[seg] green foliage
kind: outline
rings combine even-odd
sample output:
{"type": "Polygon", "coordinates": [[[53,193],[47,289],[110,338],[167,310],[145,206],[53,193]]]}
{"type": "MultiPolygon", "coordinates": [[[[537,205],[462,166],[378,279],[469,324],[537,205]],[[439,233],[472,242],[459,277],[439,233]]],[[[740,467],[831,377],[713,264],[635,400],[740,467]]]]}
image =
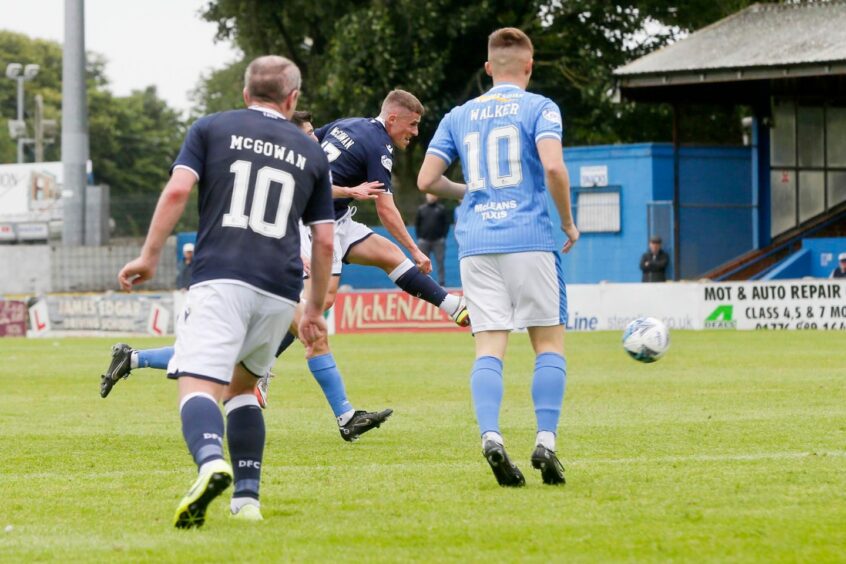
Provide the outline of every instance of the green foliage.
{"type": "MultiPolygon", "coordinates": [[[[17,158],[17,144],[7,133],[6,123],[7,119],[17,119],[17,82],[6,78],[5,71],[7,64],[15,62],[24,64],[39,64],[41,68],[36,78],[25,82],[24,93],[25,118],[29,127],[29,136],[33,134],[32,128],[35,106],[35,96],[39,94],[44,98],[44,119],[55,119],[60,125],[62,61],[62,50],[60,44],[50,41],[30,38],[21,34],[0,30],[0,90],[0,163],[15,163],[17,158]]],[[[58,137],[56,143],[45,147],[45,160],[59,160],[60,142],[58,137]]],[[[89,66],[89,76],[95,80],[101,79],[100,68],[89,66]]],[[[32,160],[32,147],[28,146],[26,156],[28,161],[32,160]]]]}
{"type": "Polygon", "coordinates": [[[233,63],[223,68],[214,70],[204,76],[191,94],[191,98],[195,105],[192,113],[194,118],[204,115],[229,110],[240,107],[243,103],[242,93],[243,89],[244,74],[248,61],[242,60],[233,63]]]}
{"type": "Polygon", "coordinates": [[[168,171],[180,147],[184,132],[179,115],[157,96],[154,86],[141,91],[135,91],[125,97],[116,97],[106,90],[101,89],[89,91],[89,124],[91,159],[94,164],[95,182],[108,184],[111,188],[111,207],[117,235],[144,235],[160,192],[168,178],[168,171]]]}
{"type": "MultiPolygon", "coordinates": [[[[106,60],[98,54],[89,53],[87,59],[87,82],[90,152],[95,182],[109,185],[111,190],[112,216],[115,221],[118,235],[144,235],[160,191],[168,177],[168,170],[179,149],[184,132],[184,127],[179,114],[159,98],[154,87],[134,92],[128,96],[118,97],[109,92],[105,71],[106,60]]],[[[25,85],[26,118],[31,127],[35,94],[44,96],[45,119],[55,119],[61,127],[61,101],[62,47],[56,42],[32,39],[20,34],[0,30],[0,67],[10,62],[37,63],[42,67],[36,78],[25,85]]],[[[0,80],[0,105],[4,116],[14,117],[16,110],[16,86],[13,80],[0,80]]],[[[6,135],[0,134],[0,162],[16,162],[16,144],[6,135]]],[[[60,131],[55,144],[46,146],[45,160],[60,160],[60,131]]],[[[34,157],[30,147],[24,158],[30,163],[34,157]]]]}
{"type": "MultiPolygon", "coordinates": [[[[483,68],[487,35],[502,26],[520,27],[532,37],[536,48],[532,90],[548,95],[561,106],[565,117],[565,145],[671,140],[671,115],[668,107],[612,102],[614,69],[681,36],[751,4],[751,0],[695,0],[673,3],[656,0],[633,0],[608,4],[603,0],[480,0],[469,2],[458,0],[328,1],[211,0],[203,16],[218,25],[218,37],[232,40],[245,52],[245,60],[267,52],[285,55],[298,63],[304,75],[302,106],[314,112],[318,123],[350,115],[375,115],[386,92],[395,87],[408,89],[419,97],[429,111],[422,122],[420,140],[405,159],[400,159],[395,170],[404,211],[410,212],[419,199],[413,182],[425,147],[444,112],[491,87],[483,68]]],[[[740,143],[739,118],[720,109],[706,108],[688,112],[689,137],[698,141],[740,143]]],[[[202,93],[208,107],[223,99],[237,107],[241,101],[229,82],[213,75],[202,93]]]]}
{"type": "MultiPolygon", "coordinates": [[[[335,335],[331,343],[352,400],[359,409],[395,408],[391,420],[353,444],[342,442],[330,410],[295,344],[277,363],[270,391],[261,495],[263,523],[239,523],[227,517],[230,489],[210,506],[206,525],[199,531],[176,531],[171,525],[172,511],[197,474],[180,434],[176,385],[154,369],[135,370],[104,400],[97,394],[100,375],[108,363],[112,338],[0,339],[0,415],[2,419],[0,480],[2,557],[3,562],[325,562],[329,561],[406,562],[841,562],[846,541],[846,391],[841,332],[675,331],[669,355],[653,365],[640,365],[622,353],[618,332],[568,333],[568,382],[557,445],[569,481],[563,488],[544,486],[528,462],[536,428],[531,402],[533,356],[527,335],[512,335],[505,363],[502,428],[510,454],[526,475],[527,486],[517,491],[498,487],[482,456],[467,383],[473,359],[473,340],[466,334],[335,335]]],[[[143,349],[172,343],[169,339],[137,338],[130,343],[143,349]]]]}

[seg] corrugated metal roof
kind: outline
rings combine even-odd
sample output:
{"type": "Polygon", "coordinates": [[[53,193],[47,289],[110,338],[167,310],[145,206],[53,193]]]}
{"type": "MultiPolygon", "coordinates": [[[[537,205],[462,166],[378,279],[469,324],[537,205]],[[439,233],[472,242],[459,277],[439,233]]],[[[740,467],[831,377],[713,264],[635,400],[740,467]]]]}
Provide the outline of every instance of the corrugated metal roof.
{"type": "MultiPolygon", "coordinates": [[[[700,82],[714,71],[741,71],[736,74],[736,79],[760,78],[780,69],[785,76],[790,67],[816,67],[823,65],[827,72],[832,72],[831,63],[836,67],[835,72],[842,72],[846,63],[846,1],[834,1],[824,3],[802,4],[757,4],[704,28],[677,42],[636,60],[614,71],[615,75],[625,82],[648,76],[697,75],[700,82]],[[745,77],[743,70],[758,70],[745,77]]],[[[724,81],[726,74],[717,72],[722,76],[724,81]]]]}

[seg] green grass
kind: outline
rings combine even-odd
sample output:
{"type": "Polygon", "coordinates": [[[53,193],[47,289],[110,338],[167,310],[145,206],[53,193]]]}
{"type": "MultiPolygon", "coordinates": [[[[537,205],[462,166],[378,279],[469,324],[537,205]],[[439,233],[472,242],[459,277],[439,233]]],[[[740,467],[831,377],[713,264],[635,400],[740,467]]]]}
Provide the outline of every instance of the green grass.
{"type": "MultiPolygon", "coordinates": [[[[672,351],[656,365],[640,365],[623,355],[617,333],[573,334],[567,336],[569,372],[559,443],[569,482],[562,488],[545,487],[528,463],[535,429],[530,397],[532,356],[526,335],[515,335],[507,358],[502,426],[510,454],[528,476],[526,489],[500,489],[482,457],[468,390],[473,341],[465,335],[337,336],[332,343],[354,405],[371,409],[393,407],[396,413],[387,424],[353,444],[343,443],[319,389],[308,373],[298,345],[276,366],[267,417],[268,433],[262,492],[264,523],[250,524],[229,521],[227,502],[214,502],[203,530],[186,532],[171,529],[172,512],[196,472],[180,436],[175,386],[154,370],[137,371],[105,400],[98,398],[99,374],[107,365],[110,339],[0,340],[0,561],[422,561],[842,561],[846,556],[846,356],[842,332],[674,332],[672,351]]],[[[164,345],[164,340],[138,339],[132,343],[144,347],[164,345]]]]}

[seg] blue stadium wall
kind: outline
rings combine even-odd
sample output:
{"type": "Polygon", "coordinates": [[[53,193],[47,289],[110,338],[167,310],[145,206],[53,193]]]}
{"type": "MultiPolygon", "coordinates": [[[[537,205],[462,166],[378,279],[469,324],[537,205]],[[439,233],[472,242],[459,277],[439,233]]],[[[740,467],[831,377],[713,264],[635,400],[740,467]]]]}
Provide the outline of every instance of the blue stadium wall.
{"type": "MultiPolygon", "coordinates": [[[[608,184],[621,186],[621,231],[617,233],[585,233],[571,256],[565,260],[573,283],[591,283],[606,280],[612,282],[633,282],[642,279],[638,264],[641,254],[646,251],[648,238],[647,205],[652,202],[671,202],[673,198],[673,149],[671,144],[633,144],[635,145],[565,148],[565,156],[573,186],[578,184],[581,166],[608,166],[608,184]]],[[[679,173],[680,183],[680,279],[694,279],[711,269],[753,248],[754,215],[757,211],[753,204],[751,150],[747,147],[682,147],[680,153],[679,173]]],[[[665,249],[672,255],[672,236],[663,233],[665,249]]]]}
{"type": "MultiPolygon", "coordinates": [[[[626,282],[640,281],[639,258],[646,249],[648,237],[647,204],[657,201],[671,201],[673,192],[673,157],[671,144],[641,144],[580,147],[566,148],[564,154],[573,186],[579,185],[581,166],[607,166],[608,185],[620,187],[621,201],[620,231],[613,233],[584,233],[579,243],[570,254],[564,257],[565,275],[569,283],[626,282]]],[[[756,210],[753,199],[752,153],[750,147],[683,147],[680,155],[681,217],[680,243],[682,260],[680,274],[682,279],[695,279],[705,272],[753,248],[756,210]]],[[[376,269],[347,264],[341,282],[354,288],[392,288],[392,284],[385,274],[376,269]]],[[[460,287],[456,242],[451,231],[447,241],[447,286],[460,287]]],[[[671,242],[665,235],[665,246],[671,251],[671,242]]],[[[550,203],[550,210],[557,223],[554,206],[550,203]]],[[[390,238],[381,226],[376,231],[390,238]]],[[[558,242],[563,244],[563,234],[557,234],[558,242]]]]}
{"type": "MultiPolygon", "coordinates": [[[[752,152],[749,147],[686,147],[681,150],[680,169],[681,203],[680,210],[681,278],[686,279],[697,278],[712,269],[754,248],[756,224],[754,217],[758,211],[753,202],[752,152]]],[[[672,172],[672,149],[669,148],[669,165],[672,172]]]]}
{"type": "Polygon", "coordinates": [[[803,239],[801,249],[755,278],[766,280],[795,279],[807,277],[822,278],[828,278],[834,269],[838,267],[838,256],[842,253],[846,253],[846,238],[821,238],[803,239]]]}
{"type": "MultiPolygon", "coordinates": [[[[672,196],[672,167],[671,148],[653,144],[631,144],[565,148],[564,155],[572,185],[580,185],[581,169],[585,167],[607,166],[608,186],[620,186],[620,231],[612,233],[584,233],[572,252],[564,257],[565,278],[569,283],[624,282],[640,281],[639,258],[646,249],[649,236],[647,222],[647,203],[653,201],[670,200],[672,196]]],[[[554,206],[549,204],[556,224],[558,220],[554,206]]],[[[558,243],[563,244],[564,238],[563,233],[558,233],[558,243]]]]}

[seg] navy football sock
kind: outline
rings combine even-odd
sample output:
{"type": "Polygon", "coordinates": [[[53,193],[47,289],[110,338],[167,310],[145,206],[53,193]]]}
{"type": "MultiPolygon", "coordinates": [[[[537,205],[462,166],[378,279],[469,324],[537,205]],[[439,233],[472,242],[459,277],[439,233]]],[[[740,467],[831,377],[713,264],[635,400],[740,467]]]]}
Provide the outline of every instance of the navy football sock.
{"type": "Polygon", "coordinates": [[[222,439],[224,432],[224,421],[217,402],[208,394],[199,392],[188,394],[181,402],[180,409],[183,437],[198,467],[211,460],[223,458],[222,445],[222,439]]]}
{"type": "Polygon", "coordinates": [[[266,432],[262,411],[254,394],[249,393],[236,396],[227,401],[224,407],[227,417],[227,436],[229,452],[234,474],[234,498],[242,498],[247,497],[259,500],[259,491],[263,453],[266,432]]]}
{"type": "Polygon", "coordinates": [[[499,413],[503,395],[503,364],[501,360],[492,356],[483,356],[476,359],[471,376],[471,389],[473,401],[481,436],[488,432],[494,432],[499,433],[499,413]]]}
{"type": "Polygon", "coordinates": [[[297,339],[289,330],[281,341],[276,353],[276,357],[279,357],[283,352],[289,348],[292,343],[297,339]]]}
{"type": "Polygon", "coordinates": [[[138,350],[137,352],[138,368],[147,368],[166,369],[170,360],[174,353],[174,347],[170,346],[156,349],[138,350]]]}
{"type": "Polygon", "coordinates": [[[534,404],[537,422],[537,428],[539,432],[546,431],[556,433],[562,406],[566,382],[566,361],[562,355],[555,353],[540,353],[536,358],[532,388],[532,396],[534,404]]]}
{"type": "Polygon", "coordinates": [[[407,259],[388,275],[396,285],[408,294],[424,300],[442,309],[451,315],[455,312],[458,302],[457,296],[454,301],[448,300],[449,294],[429,276],[425,274],[416,266],[407,259]]]}
{"type": "Polygon", "coordinates": [[[309,369],[320,386],[325,396],[331,407],[336,418],[352,410],[353,407],[347,398],[342,377],[336,366],[332,352],[310,358],[307,362],[309,369]]]}

